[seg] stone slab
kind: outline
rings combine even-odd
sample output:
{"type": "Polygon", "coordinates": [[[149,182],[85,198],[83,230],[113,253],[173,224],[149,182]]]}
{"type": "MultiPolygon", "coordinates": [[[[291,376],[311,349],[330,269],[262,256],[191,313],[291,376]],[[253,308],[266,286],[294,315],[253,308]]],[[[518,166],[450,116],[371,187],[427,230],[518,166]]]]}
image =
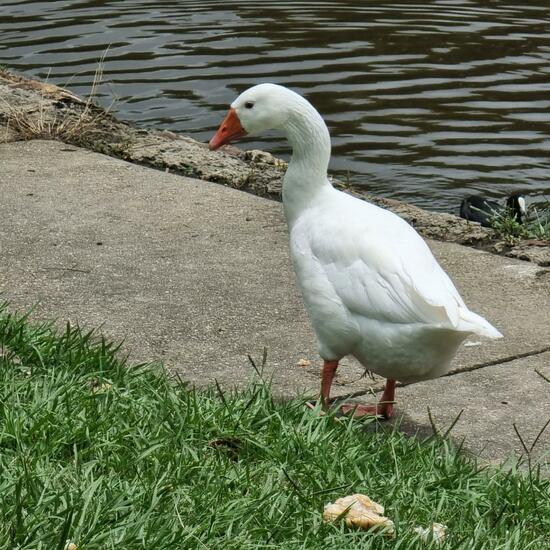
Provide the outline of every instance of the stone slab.
{"type": "MultiPolygon", "coordinates": [[[[540,354],[505,363],[398,388],[396,392],[396,420],[406,432],[412,434],[431,435],[433,431],[432,423],[441,435],[459,418],[449,434],[459,444],[463,442],[465,448],[483,459],[500,463],[510,458],[528,457],[514,428],[514,424],[529,450],[550,418],[550,352],[540,354]]],[[[550,425],[539,438],[531,454],[532,464],[540,463],[545,474],[550,475],[550,425]]]]}
{"type": "MultiPolygon", "coordinates": [[[[39,302],[35,315],[42,318],[56,317],[62,325],[67,319],[88,328],[100,325],[107,336],[124,342],[134,361],[161,360],[188,380],[198,385],[211,384],[216,379],[226,386],[245,386],[254,375],[246,354],[259,359],[265,346],[268,352],[267,376],[273,376],[274,389],[281,395],[318,391],[320,365],[313,337],[295,282],[289,259],[286,228],[279,203],[216,184],[153,170],[55,141],[37,141],[0,144],[0,291],[13,307],[24,310],[39,302]],[[298,366],[302,359],[310,362],[310,366],[298,366]]],[[[454,280],[472,309],[488,317],[507,337],[498,341],[473,340],[458,353],[454,366],[463,369],[550,346],[550,270],[525,262],[497,256],[451,243],[430,242],[434,252],[454,280]]],[[[344,360],[335,383],[335,395],[364,390],[370,385],[381,386],[362,376],[365,370],[351,360],[344,360]]]]}

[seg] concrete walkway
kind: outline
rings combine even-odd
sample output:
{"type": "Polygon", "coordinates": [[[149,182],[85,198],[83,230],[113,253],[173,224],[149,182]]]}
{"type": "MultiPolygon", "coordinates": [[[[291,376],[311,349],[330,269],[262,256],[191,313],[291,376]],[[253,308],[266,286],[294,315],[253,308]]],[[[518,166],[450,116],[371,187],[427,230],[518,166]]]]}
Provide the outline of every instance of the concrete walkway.
{"type": "MultiPolygon", "coordinates": [[[[286,228],[280,204],[215,184],[164,173],[56,142],[34,141],[0,144],[0,291],[14,308],[25,309],[39,302],[36,316],[78,323],[87,328],[100,326],[107,336],[124,341],[134,360],[161,360],[196,385],[210,384],[216,379],[225,387],[246,385],[254,375],[246,354],[260,360],[264,346],[268,353],[266,373],[272,375],[275,392],[284,396],[319,390],[319,363],[313,337],[292,273],[288,252],[286,228]]],[[[550,269],[448,243],[431,242],[432,249],[473,310],[484,315],[506,335],[502,341],[469,340],[455,359],[454,375],[399,389],[397,410],[407,431],[432,430],[426,409],[429,404],[433,422],[443,430],[464,409],[452,433],[458,438],[466,437],[466,446],[490,459],[501,460],[523,448],[513,428],[514,423],[529,445],[550,417],[550,364],[550,269]]],[[[361,367],[348,359],[339,371],[335,393],[367,392],[379,389],[382,381],[365,378],[361,367]]],[[[533,455],[539,458],[550,451],[550,429],[540,437],[533,455]]]]}

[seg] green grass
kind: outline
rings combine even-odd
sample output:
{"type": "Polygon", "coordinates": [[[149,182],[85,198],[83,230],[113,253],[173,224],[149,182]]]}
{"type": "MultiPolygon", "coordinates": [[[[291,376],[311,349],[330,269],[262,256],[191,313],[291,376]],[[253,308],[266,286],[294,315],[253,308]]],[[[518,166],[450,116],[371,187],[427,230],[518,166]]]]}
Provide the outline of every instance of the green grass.
{"type": "Polygon", "coordinates": [[[491,217],[490,221],[492,228],[496,231],[497,235],[504,239],[509,244],[513,246],[523,240],[550,240],[550,200],[536,205],[531,205],[528,212],[528,216],[524,224],[519,224],[513,212],[509,209],[505,209],[501,212],[497,212],[491,217]]]}
{"type": "Polygon", "coordinates": [[[0,548],[61,550],[69,539],[80,549],[159,549],[170,548],[249,549],[272,548],[410,549],[430,547],[413,533],[413,527],[436,521],[448,525],[448,539],[441,548],[533,550],[547,549],[550,526],[550,483],[536,474],[482,468],[461,455],[447,442],[436,438],[423,443],[391,429],[373,429],[375,424],[317,416],[304,408],[301,400],[279,403],[272,398],[268,385],[258,379],[243,393],[199,392],[170,377],[158,366],[127,367],[114,346],[70,326],[58,333],[50,324],[35,325],[4,310],[0,314],[0,548]],[[353,492],[362,492],[384,505],[398,532],[395,540],[373,532],[357,532],[339,524],[324,525],[320,516],[326,502],[353,492]]]}

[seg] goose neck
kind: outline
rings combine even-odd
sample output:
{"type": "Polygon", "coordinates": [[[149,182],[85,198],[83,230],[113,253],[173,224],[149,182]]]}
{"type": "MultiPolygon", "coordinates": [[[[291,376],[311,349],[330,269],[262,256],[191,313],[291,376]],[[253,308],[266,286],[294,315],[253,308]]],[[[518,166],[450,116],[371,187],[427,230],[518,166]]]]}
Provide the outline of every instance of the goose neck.
{"type": "Polygon", "coordinates": [[[283,200],[285,215],[289,226],[293,225],[303,211],[313,205],[328,189],[332,187],[327,178],[327,172],[331,149],[329,132],[324,121],[318,112],[304,98],[299,98],[299,102],[294,105],[284,127],[287,139],[292,149],[292,155],[283,184],[283,200]]]}
{"type": "Polygon", "coordinates": [[[286,129],[287,138],[292,150],[291,164],[313,173],[320,174],[325,177],[327,172],[331,150],[329,133],[325,123],[317,111],[309,104],[296,106],[287,122],[286,129]]]}

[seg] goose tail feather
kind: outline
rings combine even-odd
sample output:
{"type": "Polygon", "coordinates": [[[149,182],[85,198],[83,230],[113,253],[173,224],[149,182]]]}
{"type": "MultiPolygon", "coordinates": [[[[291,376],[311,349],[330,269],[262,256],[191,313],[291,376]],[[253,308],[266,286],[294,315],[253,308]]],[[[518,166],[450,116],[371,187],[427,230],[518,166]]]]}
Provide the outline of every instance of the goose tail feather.
{"type": "Polygon", "coordinates": [[[467,309],[461,309],[459,315],[458,329],[474,333],[478,335],[492,339],[502,338],[504,336],[483,317],[467,309]]]}

